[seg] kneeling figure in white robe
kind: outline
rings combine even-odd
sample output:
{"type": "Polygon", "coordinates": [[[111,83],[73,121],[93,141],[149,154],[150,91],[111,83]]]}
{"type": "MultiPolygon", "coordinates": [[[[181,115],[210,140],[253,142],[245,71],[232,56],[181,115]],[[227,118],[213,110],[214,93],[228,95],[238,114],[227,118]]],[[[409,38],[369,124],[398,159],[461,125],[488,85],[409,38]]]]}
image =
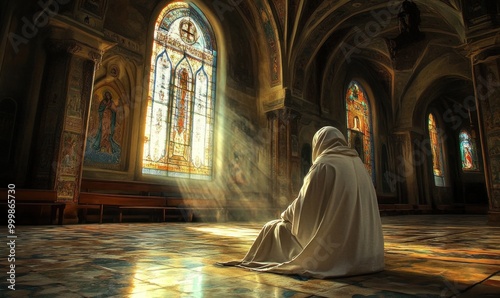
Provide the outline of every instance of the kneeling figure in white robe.
{"type": "Polygon", "coordinates": [[[281,218],[266,223],[243,260],[235,262],[227,262],[221,264],[237,266],[259,271],[265,271],[283,274],[296,274],[309,277],[322,278],[347,276],[371,273],[384,270],[384,242],[376,194],[370,175],[355,150],[348,147],[344,136],[338,129],[328,126],[320,129],[315,135],[312,142],[312,158],[313,164],[305,178],[298,196],[281,215],[281,218]]]}

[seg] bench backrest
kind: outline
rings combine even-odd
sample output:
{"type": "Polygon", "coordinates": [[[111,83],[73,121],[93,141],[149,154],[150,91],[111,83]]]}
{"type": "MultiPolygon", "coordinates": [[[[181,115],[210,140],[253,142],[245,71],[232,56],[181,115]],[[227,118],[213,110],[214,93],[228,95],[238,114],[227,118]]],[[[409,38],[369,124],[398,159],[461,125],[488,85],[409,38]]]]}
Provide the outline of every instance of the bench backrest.
{"type": "Polygon", "coordinates": [[[13,193],[8,191],[8,189],[1,189],[2,197],[7,199],[9,194],[13,195],[16,201],[19,202],[57,202],[57,193],[55,190],[35,189],[13,189],[16,191],[13,193]]]}
{"type": "Polygon", "coordinates": [[[135,196],[127,195],[125,196],[117,194],[108,194],[94,193],[80,192],[79,203],[82,204],[96,204],[100,205],[121,206],[166,206],[166,198],[162,197],[148,196],[135,196]]]}

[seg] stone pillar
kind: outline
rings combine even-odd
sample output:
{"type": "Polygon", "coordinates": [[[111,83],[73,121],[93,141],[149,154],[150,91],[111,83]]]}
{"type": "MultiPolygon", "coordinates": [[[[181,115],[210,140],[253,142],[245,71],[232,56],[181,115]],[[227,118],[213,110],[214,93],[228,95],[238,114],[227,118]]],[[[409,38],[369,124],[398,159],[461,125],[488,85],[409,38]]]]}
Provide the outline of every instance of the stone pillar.
{"type": "Polygon", "coordinates": [[[388,181],[391,189],[395,189],[397,193],[399,203],[404,204],[418,204],[417,178],[414,164],[413,151],[411,132],[409,131],[400,131],[402,132],[397,132],[392,135],[393,153],[394,151],[395,172],[389,172],[384,174],[384,178],[388,181]]]}
{"type": "Polygon", "coordinates": [[[271,111],[267,113],[271,138],[271,171],[273,191],[273,200],[278,208],[284,208],[293,200],[298,192],[297,187],[301,183],[300,168],[300,155],[298,145],[298,126],[299,114],[289,108],[284,107],[277,110],[271,111]]]}
{"type": "Polygon", "coordinates": [[[489,201],[489,211],[488,213],[489,223],[495,225],[500,225],[500,78],[500,47],[496,46],[491,46],[484,49],[474,52],[471,57],[472,61],[475,93],[481,145],[483,156],[485,176],[486,183],[489,201]]]}
{"type": "Polygon", "coordinates": [[[430,141],[429,136],[414,131],[410,133],[412,145],[412,159],[415,172],[415,186],[417,197],[412,203],[416,205],[427,205],[431,204],[431,187],[430,182],[433,177],[428,176],[432,171],[427,166],[432,163],[432,153],[430,149],[430,141]]]}
{"type": "Polygon", "coordinates": [[[109,48],[109,44],[81,32],[75,28],[70,28],[65,24],[56,21],[51,28],[51,35],[47,42],[47,62],[45,66],[43,89],[41,93],[38,115],[38,125],[35,130],[36,136],[33,155],[35,159],[32,164],[33,187],[37,188],[57,190],[57,200],[68,204],[65,213],[65,223],[72,223],[77,222],[77,214],[75,206],[78,200],[83,164],[89,106],[91,101],[95,69],[100,62],[105,48],[109,48]]]}

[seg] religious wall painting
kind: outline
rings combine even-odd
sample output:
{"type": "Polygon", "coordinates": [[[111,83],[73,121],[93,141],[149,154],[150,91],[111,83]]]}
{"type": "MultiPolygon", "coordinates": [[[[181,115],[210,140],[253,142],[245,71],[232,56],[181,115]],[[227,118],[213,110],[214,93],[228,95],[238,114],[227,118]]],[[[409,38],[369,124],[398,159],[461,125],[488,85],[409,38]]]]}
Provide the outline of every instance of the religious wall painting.
{"type": "Polygon", "coordinates": [[[270,58],[271,86],[275,86],[279,84],[281,79],[280,71],[281,65],[279,55],[278,44],[275,31],[273,26],[274,22],[272,22],[268,12],[262,1],[258,0],[256,3],[258,11],[266,37],[268,48],[270,54],[269,58],[270,58]]]}
{"type": "Polygon", "coordinates": [[[85,68],[86,60],[80,57],[76,57],[71,60],[71,72],[68,78],[68,90],[66,104],[66,115],[74,117],[82,117],[83,105],[86,104],[82,100],[82,92],[86,88],[90,89],[90,86],[85,86],[84,84],[89,82],[84,79],[86,79],[85,70],[88,70],[85,68]]]}
{"type": "Polygon", "coordinates": [[[365,166],[375,182],[375,164],[373,156],[372,124],[371,119],[371,112],[370,107],[366,93],[358,82],[352,81],[348,86],[346,94],[346,108],[347,130],[347,140],[350,147],[356,149],[365,166]]]}
{"type": "Polygon", "coordinates": [[[73,201],[75,196],[76,182],[76,180],[74,176],[60,176],[58,179],[56,188],[58,201],[73,201]]]}
{"type": "Polygon", "coordinates": [[[257,141],[255,137],[257,134],[255,127],[248,118],[241,116],[232,122],[231,129],[231,137],[228,143],[228,153],[226,156],[225,162],[228,167],[226,174],[228,175],[229,187],[232,191],[255,191],[258,181],[261,178],[255,176],[255,172],[258,172],[258,154],[261,144],[257,141]]]}
{"type": "Polygon", "coordinates": [[[286,11],[286,4],[284,0],[273,0],[273,4],[274,4],[278,16],[280,27],[283,29],[285,25],[286,11]]]}
{"type": "Polygon", "coordinates": [[[126,124],[125,117],[124,104],[120,95],[112,85],[104,85],[95,90],[92,99],[88,127],[88,134],[86,143],[85,158],[84,162],[85,166],[116,170],[120,169],[120,165],[122,157],[122,151],[126,124]]]}
{"type": "Polygon", "coordinates": [[[444,160],[443,159],[443,142],[441,132],[435,117],[431,112],[428,117],[428,127],[429,137],[432,155],[432,165],[435,184],[437,186],[446,186],[445,183],[444,160]]]}
{"type": "Polygon", "coordinates": [[[215,109],[216,45],[212,28],[203,14],[195,5],[180,1],[171,4],[164,8],[156,22],[155,33],[152,50],[148,100],[145,123],[142,171],[144,175],[208,180],[212,179],[214,124],[215,109]]]}
{"type": "Polygon", "coordinates": [[[70,92],[68,95],[69,98],[66,110],[66,115],[73,117],[79,118],[83,118],[82,117],[81,94],[77,93],[70,92]]]}
{"type": "Polygon", "coordinates": [[[79,172],[80,162],[82,153],[81,142],[81,136],[78,134],[64,131],[62,138],[62,143],[60,163],[60,170],[61,174],[74,175],[79,172]]]}

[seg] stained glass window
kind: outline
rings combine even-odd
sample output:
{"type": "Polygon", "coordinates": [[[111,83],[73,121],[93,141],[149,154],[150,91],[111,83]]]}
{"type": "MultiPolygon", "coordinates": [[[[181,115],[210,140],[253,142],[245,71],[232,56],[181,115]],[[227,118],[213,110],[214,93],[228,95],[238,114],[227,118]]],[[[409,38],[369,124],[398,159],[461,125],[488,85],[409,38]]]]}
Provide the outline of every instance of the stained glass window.
{"type": "Polygon", "coordinates": [[[433,173],[436,186],[445,186],[445,175],[444,170],[443,157],[442,138],[439,132],[440,132],[434,115],[431,112],[428,117],[428,126],[429,134],[433,165],[433,173]]]}
{"type": "Polygon", "coordinates": [[[460,150],[462,165],[462,169],[465,171],[471,171],[478,170],[477,152],[476,149],[475,142],[468,130],[463,129],[459,134],[460,150]]]}
{"type": "Polygon", "coordinates": [[[203,13],[193,4],[179,1],[165,7],[156,22],[152,51],[147,112],[144,135],[143,160],[142,174],[208,180],[212,178],[213,152],[216,63],[217,54],[213,30],[203,13]]]}
{"type": "Polygon", "coordinates": [[[375,180],[375,165],[373,157],[373,150],[371,116],[370,106],[365,92],[357,81],[352,81],[348,86],[346,97],[346,101],[348,142],[350,146],[357,150],[360,157],[364,163],[374,182],[375,180]]]}

